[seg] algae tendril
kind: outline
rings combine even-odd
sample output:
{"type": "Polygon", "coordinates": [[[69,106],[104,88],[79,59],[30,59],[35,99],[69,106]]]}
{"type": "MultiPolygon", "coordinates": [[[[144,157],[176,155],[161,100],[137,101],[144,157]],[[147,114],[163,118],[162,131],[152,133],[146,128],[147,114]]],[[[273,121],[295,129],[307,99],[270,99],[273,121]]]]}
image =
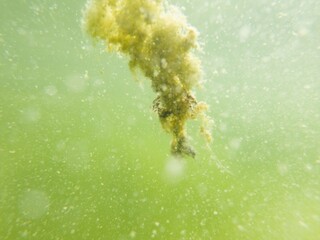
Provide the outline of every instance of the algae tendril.
{"type": "Polygon", "coordinates": [[[158,115],[163,128],[173,136],[171,147],[172,155],[195,157],[195,152],[189,144],[185,126],[187,120],[197,118],[201,120],[202,124],[200,131],[205,137],[207,142],[211,142],[211,137],[209,124],[211,120],[204,114],[208,107],[205,103],[197,101],[191,90],[195,85],[200,85],[199,80],[201,76],[201,64],[199,59],[193,54],[192,50],[198,48],[196,29],[189,25],[178,9],[170,5],[164,0],[90,0],[87,4],[84,14],[84,29],[94,38],[105,41],[109,49],[124,54],[129,57],[129,65],[132,72],[138,67],[146,77],[151,79],[152,87],[158,96],[153,103],[153,109],[158,115]]]}

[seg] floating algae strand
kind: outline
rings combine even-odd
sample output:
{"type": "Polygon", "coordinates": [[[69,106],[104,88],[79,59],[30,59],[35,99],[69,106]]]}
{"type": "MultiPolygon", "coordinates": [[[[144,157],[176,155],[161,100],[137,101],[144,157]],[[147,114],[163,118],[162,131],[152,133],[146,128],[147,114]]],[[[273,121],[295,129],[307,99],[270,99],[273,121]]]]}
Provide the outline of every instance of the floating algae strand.
{"type": "Polygon", "coordinates": [[[192,49],[197,49],[197,31],[186,22],[185,18],[175,7],[171,6],[164,0],[89,0],[84,15],[84,28],[94,38],[105,41],[109,49],[124,54],[129,57],[129,65],[131,70],[140,69],[145,76],[151,80],[153,89],[158,96],[153,103],[153,108],[157,113],[163,128],[173,136],[171,148],[172,154],[180,156],[195,156],[195,152],[188,143],[185,126],[188,119],[199,118],[202,123],[200,130],[208,142],[212,141],[208,127],[210,121],[204,112],[208,108],[205,103],[197,101],[190,90],[196,85],[200,85],[199,80],[201,76],[201,68],[199,59],[192,53],[192,49]]]}

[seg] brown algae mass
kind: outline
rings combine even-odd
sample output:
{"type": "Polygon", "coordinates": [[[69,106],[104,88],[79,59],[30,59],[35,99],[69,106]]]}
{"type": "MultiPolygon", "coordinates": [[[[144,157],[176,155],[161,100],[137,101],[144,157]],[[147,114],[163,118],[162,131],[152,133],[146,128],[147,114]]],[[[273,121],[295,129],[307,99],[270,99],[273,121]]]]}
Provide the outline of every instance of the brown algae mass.
{"type": "Polygon", "coordinates": [[[173,136],[171,148],[172,155],[195,157],[195,152],[188,143],[185,126],[188,119],[199,118],[202,123],[200,130],[208,142],[212,141],[208,126],[210,121],[204,112],[208,108],[204,102],[197,102],[191,90],[195,85],[200,85],[199,80],[201,76],[201,64],[198,58],[191,52],[198,47],[197,38],[197,31],[187,23],[185,18],[178,9],[170,5],[164,0],[89,0],[84,13],[84,28],[93,38],[100,39],[106,42],[108,49],[121,53],[129,57],[129,66],[133,72],[137,67],[147,78],[151,79],[153,89],[158,96],[153,103],[153,108],[158,115],[163,128],[173,136]]]}

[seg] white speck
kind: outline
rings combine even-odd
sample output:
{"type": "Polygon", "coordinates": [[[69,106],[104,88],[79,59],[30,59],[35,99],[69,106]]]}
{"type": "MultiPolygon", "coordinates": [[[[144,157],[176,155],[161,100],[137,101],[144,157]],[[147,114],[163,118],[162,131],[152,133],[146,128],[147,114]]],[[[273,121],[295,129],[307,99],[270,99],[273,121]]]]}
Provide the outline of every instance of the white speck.
{"type": "Polygon", "coordinates": [[[157,234],[157,230],[153,229],[155,230],[152,230],[152,234],[151,237],[154,238],[157,234]]]}
{"type": "Polygon", "coordinates": [[[27,230],[23,230],[25,231],[21,232],[21,236],[22,238],[26,238],[28,235],[29,234],[27,230]]]}
{"type": "Polygon", "coordinates": [[[235,138],[233,139],[229,142],[229,144],[230,148],[234,150],[238,150],[240,148],[242,140],[242,138],[235,138]]]}
{"type": "Polygon", "coordinates": [[[309,30],[306,28],[302,27],[298,30],[297,35],[297,36],[302,37],[303,37],[309,34],[309,30]]]}
{"type": "Polygon", "coordinates": [[[89,75],[87,69],[84,74],[84,78],[87,79],[89,78],[89,75]]]}
{"type": "Polygon", "coordinates": [[[244,226],[240,225],[237,226],[238,228],[241,232],[245,231],[245,230],[244,226]]]}
{"type": "Polygon", "coordinates": [[[66,78],[65,83],[69,91],[77,93],[82,92],[84,91],[87,85],[87,82],[88,78],[86,74],[82,75],[73,75],[66,78]]]}
{"type": "Polygon", "coordinates": [[[57,91],[57,88],[55,86],[51,85],[50,85],[46,87],[45,88],[44,90],[45,94],[46,94],[50,96],[52,96],[56,95],[57,91]]]}
{"type": "Polygon", "coordinates": [[[135,238],[136,236],[136,232],[135,231],[131,231],[129,235],[131,239],[132,238],[135,238]]]}
{"type": "Polygon", "coordinates": [[[225,123],[221,123],[219,127],[220,131],[225,132],[227,131],[227,125],[225,123]]]}
{"type": "Polygon", "coordinates": [[[305,167],[306,171],[310,172],[311,171],[313,170],[313,166],[310,164],[306,164],[305,167]]]}
{"type": "Polygon", "coordinates": [[[249,37],[251,33],[251,29],[250,26],[246,25],[244,26],[240,29],[239,34],[240,42],[246,42],[249,37]]]}
{"type": "Polygon", "coordinates": [[[287,165],[283,163],[278,165],[278,170],[279,174],[283,176],[284,175],[289,171],[287,170],[289,170],[287,165]]]}
{"type": "Polygon", "coordinates": [[[28,108],[27,108],[22,111],[23,117],[26,121],[31,122],[36,122],[40,120],[41,116],[40,110],[36,107],[30,107],[28,108]]]}
{"type": "Polygon", "coordinates": [[[45,192],[40,191],[36,190],[30,190],[26,192],[25,192],[22,197],[19,206],[20,211],[22,215],[29,219],[36,219],[41,217],[46,214],[49,208],[49,200],[45,192]]]}
{"type": "Polygon", "coordinates": [[[207,221],[207,219],[202,219],[200,223],[201,226],[205,226],[207,221]]]}
{"type": "Polygon", "coordinates": [[[308,228],[309,227],[308,224],[307,224],[303,221],[299,221],[300,226],[305,227],[303,228],[308,228]]]}
{"type": "Polygon", "coordinates": [[[281,12],[278,13],[278,18],[280,18],[287,17],[287,13],[281,12]]]}
{"type": "Polygon", "coordinates": [[[175,182],[180,181],[184,173],[185,168],[184,161],[181,159],[180,159],[172,157],[167,161],[165,168],[166,181],[167,180],[169,180],[169,182],[175,182]]]}
{"type": "Polygon", "coordinates": [[[78,140],[80,141],[71,142],[67,145],[63,152],[64,152],[64,160],[70,168],[71,169],[75,171],[79,171],[88,169],[90,165],[91,157],[87,141],[85,140],[78,140]]]}
{"type": "Polygon", "coordinates": [[[207,196],[208,189],[206,185],[207,184],[202,183],[200,185],[199,183],[198,190],[199,194],[202,198],[206,198],[207,196]]]}
{"type": "Polygon", "coordinates": [[[160,72],[156,69],[155,71],[154,69],[153,76],[156,77],[158,76],[160,72]]]}
{"type": "Polygon", "coordinates": [[[227,74],[227,70],[224,68],[222,68],[221,71],[222,74],[227,74]]]}
{"type": "Polygon", "coordinates": [[[162,58],[161,61],[161,67],[164,69],[166,69],[168,65],[168,64],[165,58],[162,58]]]}
{"type": "Polygon", "coordinates": [[[162,83],[161,88],[163,92],[167,91],[168,87],[166,84],[163,84],[162,83]]]}

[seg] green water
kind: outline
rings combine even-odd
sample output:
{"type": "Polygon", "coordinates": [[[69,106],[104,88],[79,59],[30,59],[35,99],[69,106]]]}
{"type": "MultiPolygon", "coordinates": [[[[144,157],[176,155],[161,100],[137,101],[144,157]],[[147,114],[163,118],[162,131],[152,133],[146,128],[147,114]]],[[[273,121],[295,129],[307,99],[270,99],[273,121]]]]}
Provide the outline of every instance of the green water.
{"type": "Polygon", "coordinates": [[[170,136],[163,132],[156,116],[152,111],[152,102],[155,97],[148,80],[140,76],[135,80],[128,69],[126,58],[104,52],[102,44],[94,44],[81,30],[81,13],[86,1],[1,0],[0,8],[0,239],[209,239],[244,239],[315,240],[320,238],[320,13],[320,3],[315,0],[255,1],[251,0],[207,1],[171,1],[184,9],[189,21],[199,29],[203,50],[199,55],[203,62],[205,87],[196,90],[198,98],[207,101],[211,107],[210,115],[214,120],[212,153],[205,148],[205,143],[197,131],[198,123],[190,123],[188,127],[194,145],[198,152],[196,159],[175,160],[169,157],[170,136]]]}

